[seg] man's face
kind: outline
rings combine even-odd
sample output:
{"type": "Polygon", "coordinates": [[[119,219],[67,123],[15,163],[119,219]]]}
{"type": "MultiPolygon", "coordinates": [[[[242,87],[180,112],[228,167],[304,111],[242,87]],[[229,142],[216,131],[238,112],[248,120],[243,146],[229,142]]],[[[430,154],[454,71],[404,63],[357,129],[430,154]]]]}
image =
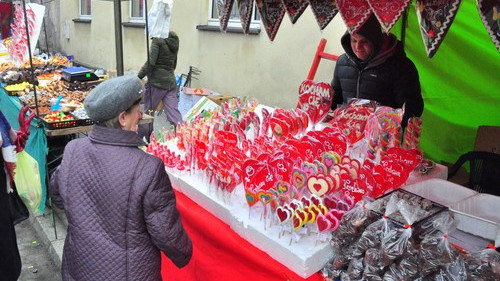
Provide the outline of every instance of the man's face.
{"type": "Polygon", "coordinates": [[[363,36],[358,34],[352,34],[351,37],[351,46],[354,53],[360,60],[365,60],[371,56],[373,51],[373,47],[372,43],[363,36]]]}

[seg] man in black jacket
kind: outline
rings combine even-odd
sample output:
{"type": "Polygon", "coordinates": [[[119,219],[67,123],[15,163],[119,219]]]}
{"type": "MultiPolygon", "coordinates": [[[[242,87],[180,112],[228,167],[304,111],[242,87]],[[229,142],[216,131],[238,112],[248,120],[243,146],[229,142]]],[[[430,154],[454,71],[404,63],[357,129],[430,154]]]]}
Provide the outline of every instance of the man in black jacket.
{"type": "Polygon", "coordinates": [[[382,34],[381,27],[376,17],[372,14],[358,31],[352,35],[347,32],[340,40],[346,54],[341,55],[336,63],[332,85],[334,92],[334,100],[332,104],[332,110],[336,109],[338,104],[345,104],[352,98],[368,99],[376,101],[381,105],[405,109],[402,125],[405,126],[409,117],[422,115],[423,103],[418,73],[414,64],[405,54],[402,43],[392,34],[382,34]]]}

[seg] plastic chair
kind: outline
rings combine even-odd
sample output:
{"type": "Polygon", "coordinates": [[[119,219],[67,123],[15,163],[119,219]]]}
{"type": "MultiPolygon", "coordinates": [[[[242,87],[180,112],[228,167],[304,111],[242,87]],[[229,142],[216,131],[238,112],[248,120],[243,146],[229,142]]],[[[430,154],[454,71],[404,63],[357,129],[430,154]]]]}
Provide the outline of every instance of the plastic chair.
{"type": "Polygon", "coordinates": [[[449,179],[454,176],[462,165],[467,162],[470,162],[469,182],[467,187],[481,193],[487,193],[500,196],[500,154],[490,152],[478,151],[471,151],[460,156],[456,163],[449,169],[448,178],[449,179]]]}

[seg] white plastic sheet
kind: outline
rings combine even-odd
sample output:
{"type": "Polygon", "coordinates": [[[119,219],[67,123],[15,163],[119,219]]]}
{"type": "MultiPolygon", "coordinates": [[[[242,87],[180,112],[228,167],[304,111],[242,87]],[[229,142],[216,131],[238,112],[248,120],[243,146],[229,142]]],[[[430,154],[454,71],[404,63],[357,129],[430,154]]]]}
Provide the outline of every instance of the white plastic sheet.
{"type": "Polygon", "coordinates": [[[170,29],[171,16],[173,5],[173,0],[154,0],[153,4],[151,8],[148,12],[148,22],[149,36],[159,38],[168,38],[169,33],[170,29]]]}

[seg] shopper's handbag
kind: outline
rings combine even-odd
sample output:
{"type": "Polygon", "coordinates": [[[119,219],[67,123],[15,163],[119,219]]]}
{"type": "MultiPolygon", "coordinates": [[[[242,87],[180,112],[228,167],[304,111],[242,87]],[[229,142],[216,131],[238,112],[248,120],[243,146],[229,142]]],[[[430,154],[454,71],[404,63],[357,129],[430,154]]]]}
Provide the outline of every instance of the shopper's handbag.
{"type": "Polygon", "coordinates": [[[11,214],[14,225],[15,225],[29,218],[29,212],[26,206],[20,197],[15,186],[13,188],[13,192],[12,192],[8,194],[11,214]]]}

